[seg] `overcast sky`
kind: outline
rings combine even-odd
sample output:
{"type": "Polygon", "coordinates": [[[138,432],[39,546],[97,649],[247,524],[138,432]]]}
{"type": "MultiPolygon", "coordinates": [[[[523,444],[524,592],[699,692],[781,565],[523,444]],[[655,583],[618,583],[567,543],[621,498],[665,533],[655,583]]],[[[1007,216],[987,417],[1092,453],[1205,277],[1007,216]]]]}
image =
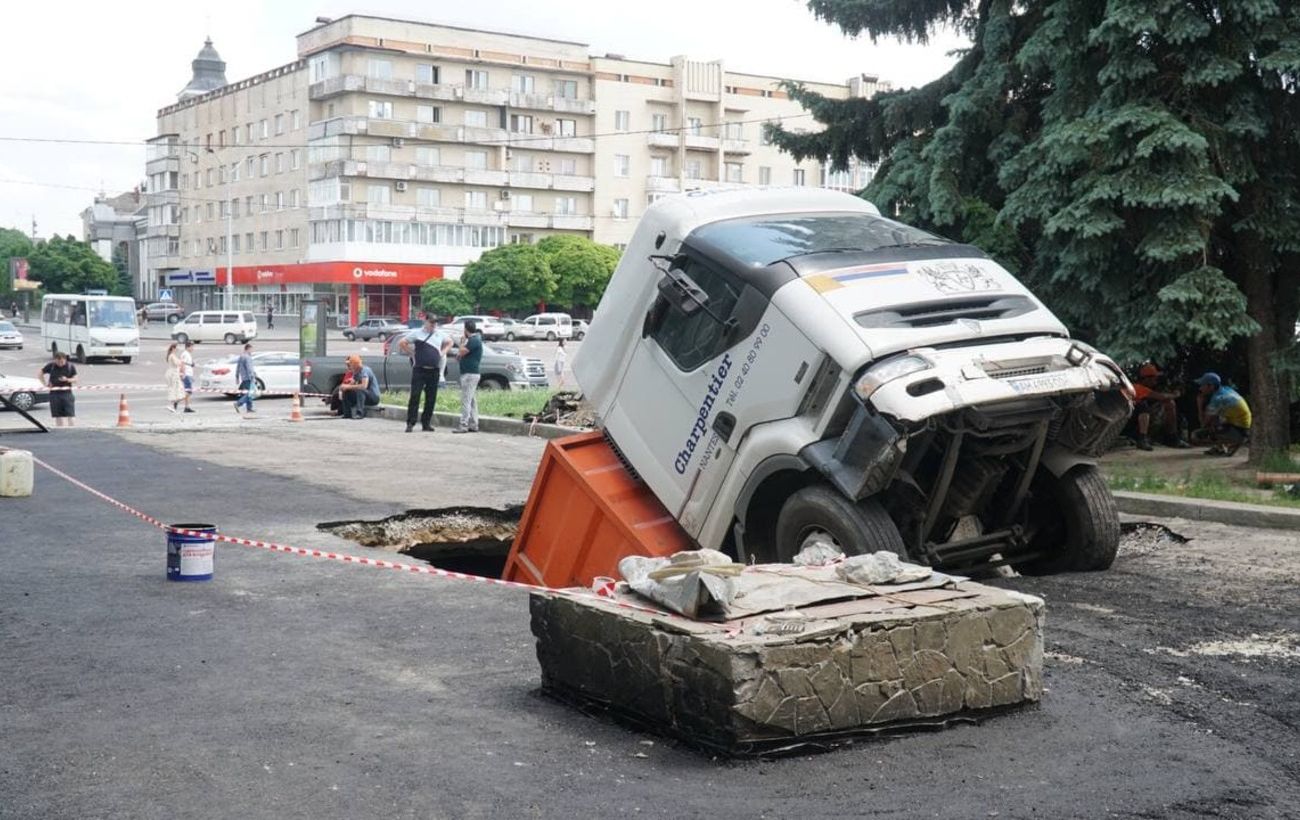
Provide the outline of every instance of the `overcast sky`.
{"type": "MultiPolygon", "coordinates": [[[[146,0],[126,2],[39,2],[8,3],[0,36],[0,136],[141,141],[154,135],[156,109],[171,103],[190,77],[190,63],[209,34],[227,65],[227,80],[236,81],[295,59],[295,36],[312,26],[315,17],[365,13],[585,42],[594,54],[614,53],[660,62],[676,54],[724,60],[728,68],[800,79],[841,82],[858,73],[876,74],[900,87],[921,84],[941,75],[952,64],[951,50],[963,44],[954,34],[943,33],[927,46],[850,40],[834,28],[815,20],[800,0],[656,0],[650,3],[568,0],[493,0],[477,3],[403,0],[375,3],[228,0],[204,3],[146,0]]],[[[39,235],[81,233],[80,213],[100,189],[116,194],[143,181],[144,147],[33,144],[0,141],[0,225],[30,231],[35,216],[39,235]]]]}

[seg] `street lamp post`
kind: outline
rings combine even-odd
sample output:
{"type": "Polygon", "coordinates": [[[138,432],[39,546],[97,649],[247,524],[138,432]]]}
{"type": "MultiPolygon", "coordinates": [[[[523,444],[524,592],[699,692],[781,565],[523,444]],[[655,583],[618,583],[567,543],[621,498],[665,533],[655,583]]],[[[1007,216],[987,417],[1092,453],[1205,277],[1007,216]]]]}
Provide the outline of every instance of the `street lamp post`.
{"type": "Polygon", "coordinates": [[[225,205],[227,212],[227,265],[225,295],[225,310],[233,310],[233,201],[231,197],[233,177],[232,169],[227,169],[226,200],[225,205]]]}

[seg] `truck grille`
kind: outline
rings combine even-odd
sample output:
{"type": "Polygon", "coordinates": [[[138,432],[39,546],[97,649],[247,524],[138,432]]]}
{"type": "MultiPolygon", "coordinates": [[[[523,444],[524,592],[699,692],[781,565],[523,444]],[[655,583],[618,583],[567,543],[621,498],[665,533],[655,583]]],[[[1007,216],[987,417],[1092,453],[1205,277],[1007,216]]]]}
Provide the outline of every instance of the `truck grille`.
{"type": "Polygon", "coordinates": [[[990,370],[986,371],[990,377],[998,379],[1010,379],[1039,374],[1048,372],[1048,368],[1044,365],[1037,366],[1023,367],[999,370],[990,370]]]}
{"type": "Polygon", "coordinates": [[[534,358],[525,359],[525,373],[528,378],[546,378],[546,369],[542,360],[534,358]]]}
{"type": "Polygon", "coordinates": [[[1034,309],[1034,303],[1026,297],[1016,295],[997,297],[981,297],[927,302],[863,312],[853,317],[864,328],[925,328],[955,323],[960,320],[984,321],[1009,318],[1021,315],[1034,309]]]}

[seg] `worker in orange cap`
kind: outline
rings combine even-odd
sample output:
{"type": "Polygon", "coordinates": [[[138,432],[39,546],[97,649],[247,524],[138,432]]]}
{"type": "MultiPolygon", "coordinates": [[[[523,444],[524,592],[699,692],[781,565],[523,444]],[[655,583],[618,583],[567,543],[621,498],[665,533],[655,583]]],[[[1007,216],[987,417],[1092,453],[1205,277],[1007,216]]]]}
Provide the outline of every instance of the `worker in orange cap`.
{"type": "Polygon", "coordinates": [[[1147,451],[1152,450],[1150,432],[1153,425],[1163,432],[1163,441],[1168,446],[1181,449],[1191,446],[1180,436],[1176,401],[1182,394],[1178,392],[1164,392],[1158,389],[1163,373],[1154,363],[1148,362],[1140,366],[1134,388],[1136,402],[1134,411],[1137,431],[1137,448],[1147,451]]]}

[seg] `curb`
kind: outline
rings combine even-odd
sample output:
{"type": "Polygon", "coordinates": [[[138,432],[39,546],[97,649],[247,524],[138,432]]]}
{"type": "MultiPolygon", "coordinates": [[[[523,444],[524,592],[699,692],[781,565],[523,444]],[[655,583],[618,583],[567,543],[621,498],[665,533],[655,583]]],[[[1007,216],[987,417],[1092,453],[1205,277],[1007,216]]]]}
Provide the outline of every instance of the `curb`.
{"type": "Polygon", "coordinates": [[[1113,492],[1120,512],[1129,514],[1203,521],[1239,526],[1300,530],[1300,509],[1295,510],[1236,502],[1231,502],[1122,491],[1113,492]]]}
{"type": "MultiPolygon", "coordinates": [[[[588,431],[583,428],[578,428],[552,424],[533,424],[514,419],[500,417],[480,416],[479,431],[492,433],[549,439],[557,439],[588,431]]],[[[397,405],[381,404],[368,410],[369,415],[395,421],[405,422],[407,408],[397,405]]],[[[434,411],[435,424],[448,430],[458,425],[460,420],[459,414],[439,411],[434,411]]]]}

